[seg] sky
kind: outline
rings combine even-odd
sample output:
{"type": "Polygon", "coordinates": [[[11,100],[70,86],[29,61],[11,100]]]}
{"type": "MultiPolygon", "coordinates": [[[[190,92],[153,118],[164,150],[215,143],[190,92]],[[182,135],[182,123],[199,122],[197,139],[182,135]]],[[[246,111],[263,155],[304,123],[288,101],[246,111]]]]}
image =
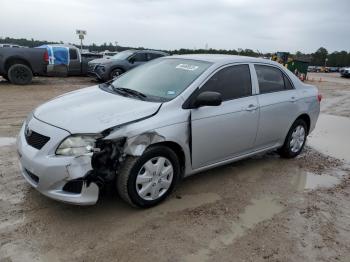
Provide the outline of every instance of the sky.
{"type": "Polygon", "coordinates": [[[229,49],[248,48],[262,52],[291,51],[313,52],[322,46],[332,52],[344,50],[350,51],[350,14],[350,0],[193,0],[38,0],[0,0],[0,37],[10,37],[79,43],[75,30],[82,29],[88,31],[84,43],[88,44],[110,42],[123,46],[142,47],[155,49],[204,48],[229,49]]]}

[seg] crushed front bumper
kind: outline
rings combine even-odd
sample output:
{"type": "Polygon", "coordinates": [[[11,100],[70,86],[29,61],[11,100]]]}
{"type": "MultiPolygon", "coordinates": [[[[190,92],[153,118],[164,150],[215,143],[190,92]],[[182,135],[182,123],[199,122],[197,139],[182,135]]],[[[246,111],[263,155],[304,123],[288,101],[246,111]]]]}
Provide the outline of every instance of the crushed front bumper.
{"type": "Polygon", "coordinates": [[[49,125],[32,117],[28,124],[29,129],[50,138],[48,142],[39,150],[28,144],[24,133],[25,129],[25,125],[23,125],[17,140],[17,147],[22,175],[30,185],[44,195],[53,199],[73,204],[82,205],[93,205],[98,201],[99,189],[97,185],[92,182],[88,185],[84,180],[78,193],[67,190],[66,186],[68,182],[76,180],[83,177],[92,169],[91,164],[91,155],[86,155],[75,157],[58,156],[54,154],[57,147],[63,139],[70,135],[70,133],[62,129],[49,125]]]}

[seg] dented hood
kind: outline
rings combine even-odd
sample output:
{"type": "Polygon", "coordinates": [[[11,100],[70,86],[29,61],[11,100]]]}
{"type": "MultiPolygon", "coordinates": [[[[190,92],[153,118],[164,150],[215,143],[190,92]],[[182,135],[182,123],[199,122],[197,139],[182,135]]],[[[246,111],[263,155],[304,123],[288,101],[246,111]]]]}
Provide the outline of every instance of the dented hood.
{"type": "Polygon", "coordinates": [[[157,112],[161,103],[148,102],[122,96],[117,94],[113,94],[102,90],[97,86],[94,86],[69,93],[55,98],[40,106],[35,110],[34,115],[37,119],[47,123],[66,130],[72,133],[98,133],[106,129],[122,124],[149,116],[157,112]]]}

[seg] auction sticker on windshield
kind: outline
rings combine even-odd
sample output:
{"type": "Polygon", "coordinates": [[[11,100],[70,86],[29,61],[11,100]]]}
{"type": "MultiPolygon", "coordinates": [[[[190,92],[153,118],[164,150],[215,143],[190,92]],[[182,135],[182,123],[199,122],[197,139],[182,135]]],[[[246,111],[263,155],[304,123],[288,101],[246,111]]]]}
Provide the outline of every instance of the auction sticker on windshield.
{"type": "Polygon", "coordinates": [[[199,68],[199,66],[192,65],[186,64],[180,64],[176,66],[177,69],[181,69],[191,71],[193,71],[199,68]]]}

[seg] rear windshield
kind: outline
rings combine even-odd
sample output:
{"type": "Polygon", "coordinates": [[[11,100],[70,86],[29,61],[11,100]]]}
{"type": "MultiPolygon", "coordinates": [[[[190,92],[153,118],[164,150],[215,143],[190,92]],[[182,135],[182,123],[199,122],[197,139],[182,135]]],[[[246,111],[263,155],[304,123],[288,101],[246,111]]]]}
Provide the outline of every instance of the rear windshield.
{"type": "Polygon", "coordinates": [[[122,75],[113,82],[113,86],[118,87],[132,89],[151,97],[158,97],[159,100],[168,101],[176,97],[183,91],[197,78],[213,63],[201,61],[185,59],[169,58],[167,59],[157,59],[140,66],[122,75]]]}

